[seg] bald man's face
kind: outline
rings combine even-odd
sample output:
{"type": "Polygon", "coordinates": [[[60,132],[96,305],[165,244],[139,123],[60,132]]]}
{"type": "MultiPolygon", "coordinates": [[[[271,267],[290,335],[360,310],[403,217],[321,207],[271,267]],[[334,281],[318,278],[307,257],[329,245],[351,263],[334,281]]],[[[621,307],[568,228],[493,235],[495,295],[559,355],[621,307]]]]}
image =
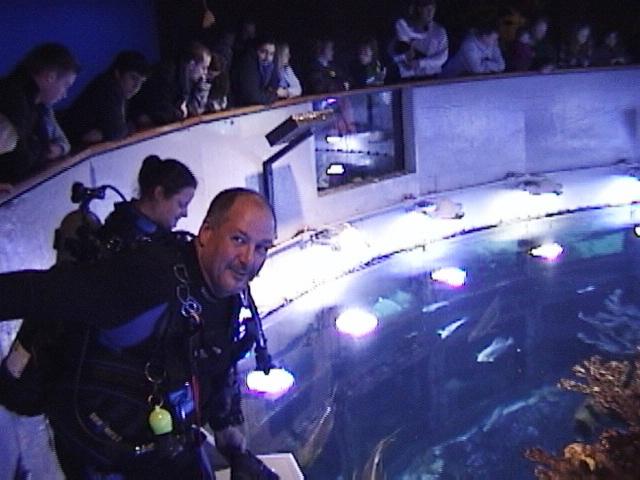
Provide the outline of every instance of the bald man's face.
{"type": "Polygon", "coordinates": [[[200,267],[207,284],[216,296],[224,297],[240,293],[261,269],[266,259],[268,250],[275,240],[275,225],[270,209],[258,199],[248,195],[238,197],[219,226],[205,221],[198,235],[197,244],[200,267]]]}

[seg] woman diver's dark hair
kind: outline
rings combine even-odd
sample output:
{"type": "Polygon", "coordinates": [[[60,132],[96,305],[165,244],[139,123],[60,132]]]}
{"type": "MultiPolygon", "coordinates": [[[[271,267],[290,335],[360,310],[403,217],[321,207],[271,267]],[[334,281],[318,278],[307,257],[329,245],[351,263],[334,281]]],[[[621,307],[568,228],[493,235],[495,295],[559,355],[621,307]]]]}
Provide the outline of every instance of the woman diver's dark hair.
{"type": "Polygon", "coordinates": [[[148,198],[153,197],[155,189],[159,186],[163,189],[164,195],[167,199],[185,188],[190,187],[195,189],[197,186],[197,180],[187,166],[177,160],[169,158],[164,160],[156,155],[149,155],[143,161],[138,177],[139,192],[141,198],[148,198]]]}
{"type": "Polygon", "coordinates": [[[119,245],[112,250],[119,250],[144,237],[150,239],[161,236],[174,229],[179,220],[187,216],[188,212],[188,206],[193,198],[197,184],[196,178],[186,165],[175,159],[162,159],[156,155],[149,155],[144,159],[138,175],[139,196],[129,201],[116,203],[114,210],[106,219],[102,232],[104,237],[110,239],[118,239],[119,245]]]}

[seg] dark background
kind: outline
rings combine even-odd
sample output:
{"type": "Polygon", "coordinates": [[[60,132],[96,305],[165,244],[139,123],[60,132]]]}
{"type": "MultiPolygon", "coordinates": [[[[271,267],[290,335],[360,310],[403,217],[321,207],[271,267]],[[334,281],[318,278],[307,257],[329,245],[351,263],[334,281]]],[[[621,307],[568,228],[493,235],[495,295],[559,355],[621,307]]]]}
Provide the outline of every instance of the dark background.
{"type": "MultiPolygon", "coordinates": [[[[342,45],[349,45],[363,35],[374,35],[382,40],[388,38],[392,32],[394,20],[405,12],[407,1],[398,0],[207,0],[210,9],[215,13],[218,20],[217,28],[235,28],[239,19],[250,17],[257,21],[259,30],[268,32],[301,48],[315,37],[328,35],[342,40],[342,45]]],[[[551,18],[551,32],[557,37],[574,23],[586,21],[594,25],[598,39],[605,29],[618,28],[629,46],[636,45],[640,28],[640,0],[439,0],[436,20],[448,29],[454,44],[477,19],[500,17],[509,7],[514,7],[526,17],[531,18],[541,13],[551,18]]],[[[160,26],[166,40],[172,37],[171,29],[184,19],[186,4],[197,18],[203,11],[202,0],[156,0],[161,22],[160,26]]]]}
{"type": "MultiPolygon", "coordinates": [[[[180,43],[198,31],[204,10],[202,0],[0,0],[0,75],[5,75],[30,48],[45,41],[56,41],[66,43],[78,58],[83,68],[69,96],[74,97],[89,80],[107,67],[116,53],[123,49],[138,49],[154,61],[163,53],[173,52],[180,43]]],[[[338,60],[348,61],[357,40],[364,35],[376,35],[383,48],[392,32],[394,21],[405,12],[406,1],[400,0],[205,0],[218,19],[214,30],[236,29],[241,18],[251,17],[256,20],[259,32],[266,32],[291,44],[294,68],[302,67],[310,55],[312,39],[327,35],[335,39],[338,60]]],[[[640,0],[440,0],[435,18],[449,31],[451,55],[455,52],[464,33],[477,19],[494,18],[504,13],[512,5],[529,19],[542,12],[551,18],[551,35],[558,39],[574,22],[587,21],[594,25],[597,39],[605,29],[618,28],[635,59],[640,58],[640,0]]]]}

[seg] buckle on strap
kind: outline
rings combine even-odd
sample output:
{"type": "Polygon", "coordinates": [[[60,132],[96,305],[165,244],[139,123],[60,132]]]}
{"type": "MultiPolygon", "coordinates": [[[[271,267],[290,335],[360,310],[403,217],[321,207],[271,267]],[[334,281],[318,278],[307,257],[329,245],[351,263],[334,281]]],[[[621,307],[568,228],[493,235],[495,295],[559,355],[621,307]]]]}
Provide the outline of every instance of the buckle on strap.
{"type": "Polygon", "coordinates": [[[179,282],[176,288],[176,295],[181,304],[180,312],[182,316],[193,320],[198,324],[201,322],[200,315],[202,311],[202,306],[191,294],[189,283],[189,276],[185,264],[176,264],[173,268],[174,274],[178,281],[179,282]]]}

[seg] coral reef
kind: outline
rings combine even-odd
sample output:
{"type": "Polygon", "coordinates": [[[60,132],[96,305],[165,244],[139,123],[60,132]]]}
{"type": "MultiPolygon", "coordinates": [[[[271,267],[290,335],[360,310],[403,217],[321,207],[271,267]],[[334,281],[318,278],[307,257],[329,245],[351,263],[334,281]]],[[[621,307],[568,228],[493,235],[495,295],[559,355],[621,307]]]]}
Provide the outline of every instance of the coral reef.
{"type": "Polygon", "coordinates": [[[575,375],[584,381],[563,379],[559,383],[559,387],[588,395],[595,404],[622,422],[625,427],[617,429],[610,428],[601,433],[598,439],[591,444],[576,442],[566,446],[561,455],[556,456],[538,448],[526,449],[525,457],[539,464],[534,471],[538,480],[602,480],[606,479],[627,480],[637,479],[640,471],[640,351],[636,350],[636,358],[632,361],[603,361],[598,355],[572,368],[575,375]]]}

